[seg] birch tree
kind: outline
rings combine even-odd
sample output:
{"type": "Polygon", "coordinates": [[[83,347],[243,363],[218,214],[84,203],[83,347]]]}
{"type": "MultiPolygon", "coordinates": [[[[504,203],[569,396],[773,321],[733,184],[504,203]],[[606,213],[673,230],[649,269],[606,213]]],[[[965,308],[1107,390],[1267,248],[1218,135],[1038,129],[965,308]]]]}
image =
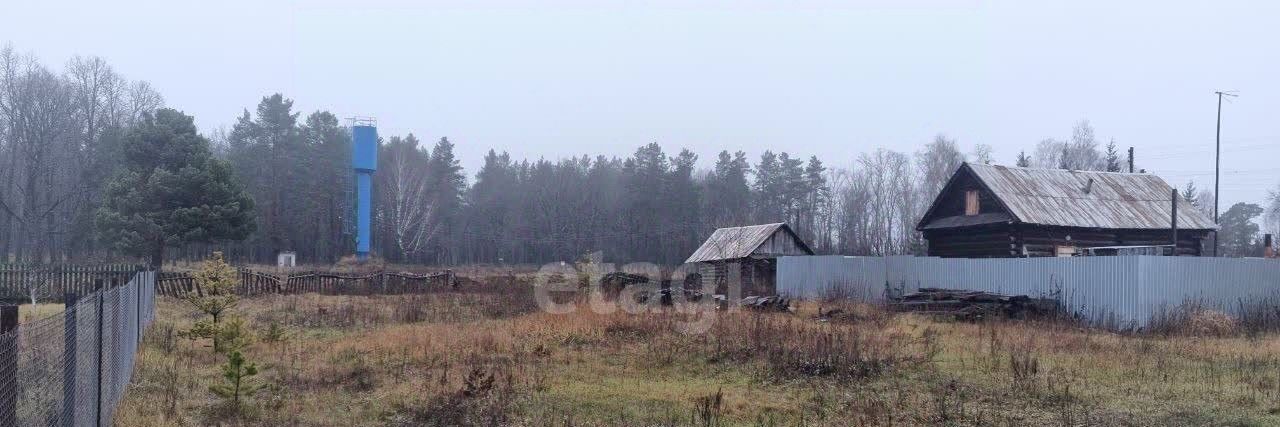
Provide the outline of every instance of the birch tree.
{"type": "Polygon", "coordinates": [[[435,204],[428,186],[427,153],[423,153],[418,146],[418,140],[410,133],[406,138],[392,137],[383,149],[386,159],[382,162],[385,166],[378,173],[385,176],[381,190],[384,194],[382,200],[387,203],[380,208],[380,212],[389,228],[397,250],[405,257],[412,257],[425,249],[434,237],[439,233],[435,213],[435,204]]]}

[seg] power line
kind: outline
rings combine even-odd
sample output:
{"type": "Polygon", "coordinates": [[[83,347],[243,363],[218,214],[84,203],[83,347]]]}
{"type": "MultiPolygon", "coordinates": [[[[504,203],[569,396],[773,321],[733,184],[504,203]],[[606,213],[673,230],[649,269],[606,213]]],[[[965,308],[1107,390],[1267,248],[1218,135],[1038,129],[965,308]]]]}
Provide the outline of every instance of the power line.
{"type": "MultiPolygon", "coordinates": [[[[1158,174],[1200,173],[1207,173],[1211,174],[1216,171],[1210,169],[1155,169],[1153,170],[1149,170],[1149,173],[1158,174]]],[[[1222,173],[1241,174],[1266,173],[1273,172],[1280,172],[1280,167],[1273,168],[1249,169],[1242,169],[1222,171],[1222,173]]]]}

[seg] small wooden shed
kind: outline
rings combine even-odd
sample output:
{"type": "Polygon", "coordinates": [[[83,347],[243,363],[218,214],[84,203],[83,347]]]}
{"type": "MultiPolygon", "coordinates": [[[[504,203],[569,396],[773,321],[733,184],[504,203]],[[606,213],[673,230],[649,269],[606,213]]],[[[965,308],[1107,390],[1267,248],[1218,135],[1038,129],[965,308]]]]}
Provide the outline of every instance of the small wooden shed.
{"type": "Polygon", "coordinates": [[[740,285],[741,296],[776,294],[775,277],[778,257],[811,255],[815,254],[786,223],[768,224],[716,229],[699,248],[687,259],[685,263],[699,263],[699,271],[703,278],[716,280],[716,294],[729,294],[729,285],[740,285]],[[737,274],[730,274],[735,268],[737,274]]]}
{"type": "Polygon", "coordinates": [[[916,227],[927,241],[929,256],[972,258],[1060,256],[1075,256],[1096,248],[1153,247],[1183,255],[1198,256],[1201,252],[1201,243],[1216,228],[1212,220],[1185,200],[1177,200],[1177,243],[1172,242],[1173,206],[1172,187],[1155,175],[1144,174],[1025,168],[963,163],[949,180],[916,227]]]}

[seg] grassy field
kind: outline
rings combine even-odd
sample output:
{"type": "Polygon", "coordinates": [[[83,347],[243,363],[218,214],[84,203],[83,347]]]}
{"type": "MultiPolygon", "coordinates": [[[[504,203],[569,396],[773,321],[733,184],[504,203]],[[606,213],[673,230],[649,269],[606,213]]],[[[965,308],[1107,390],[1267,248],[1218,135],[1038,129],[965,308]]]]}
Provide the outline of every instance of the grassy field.
{"type": "Polygon", "coordinates": [[[185,340],[177,334],[195,320],[194,311],[180,300],[162,299],[157,324],[148,332],[134,381],[116,418],[117,426],[261,425],[266,426],[398,426],[439,425],[623,426],[1082,425],[1280,425],[1280,340],[1275,337],[1165,337],[1120,335],[1056,324],[1022,322],[952,323],[908,315],[890,315],[869,307],[840,305],[845,314],[823,321],[814,314],[841,304],[806,305],[795,313],[716,312],[705,333],[687,333],[688,316],[676,313],[550,314],[535,309],[527,286],[507,284],[413,296],[271,296],[242,301],[236,311],[257,334],[245,355],[262,369],[252,382],[266,386],[237,411],[208,389],[222,380],[218,366],[226,357],[214,354],[208,342],[185,340]]]}
{"type": "Polygon", "coordinates": [[[59,304],[44,303],[36,305],[24,304],[19,305],[19,323],[28,323],[54,315],[63,312],[65,308],[64,304],[59,304]]]}

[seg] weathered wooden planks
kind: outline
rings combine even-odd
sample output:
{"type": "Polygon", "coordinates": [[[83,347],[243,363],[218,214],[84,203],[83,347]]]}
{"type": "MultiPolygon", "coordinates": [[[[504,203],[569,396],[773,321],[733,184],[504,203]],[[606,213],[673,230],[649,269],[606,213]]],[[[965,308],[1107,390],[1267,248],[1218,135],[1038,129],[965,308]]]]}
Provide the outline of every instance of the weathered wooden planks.
{"type": "Polygon", "coordinates": [[[69,264],[0,264],[0,300],[14,301],[19,300],[30,300],[33,289],[38,300],[50,302],[61,301],[67,293],[85,295],[94,291],[100,284],[125,283],[137,272],[145,269],[142,265],[127,264],[75,265],[69,264]]]}
{"type": "MultiPolygon", "coordinates": [[[[243,296],[253,296],[269,294],[286,294],[317,293],[327,295],[372,295],[421,293],[454,286],[457,280],[452,271],[423,275],[395,272],[380,272],[362,275],[348,275],[324,272],[312,272],[294,273],[282,276],[245,269],[239,269],[240,282],[237,292],[243,296]]],[[[162,273],[157,282],[157,293],[161,295],[179,297],[191,292],[202,295],[203,291],[189,273],[175,272],[162,273]]]]}

